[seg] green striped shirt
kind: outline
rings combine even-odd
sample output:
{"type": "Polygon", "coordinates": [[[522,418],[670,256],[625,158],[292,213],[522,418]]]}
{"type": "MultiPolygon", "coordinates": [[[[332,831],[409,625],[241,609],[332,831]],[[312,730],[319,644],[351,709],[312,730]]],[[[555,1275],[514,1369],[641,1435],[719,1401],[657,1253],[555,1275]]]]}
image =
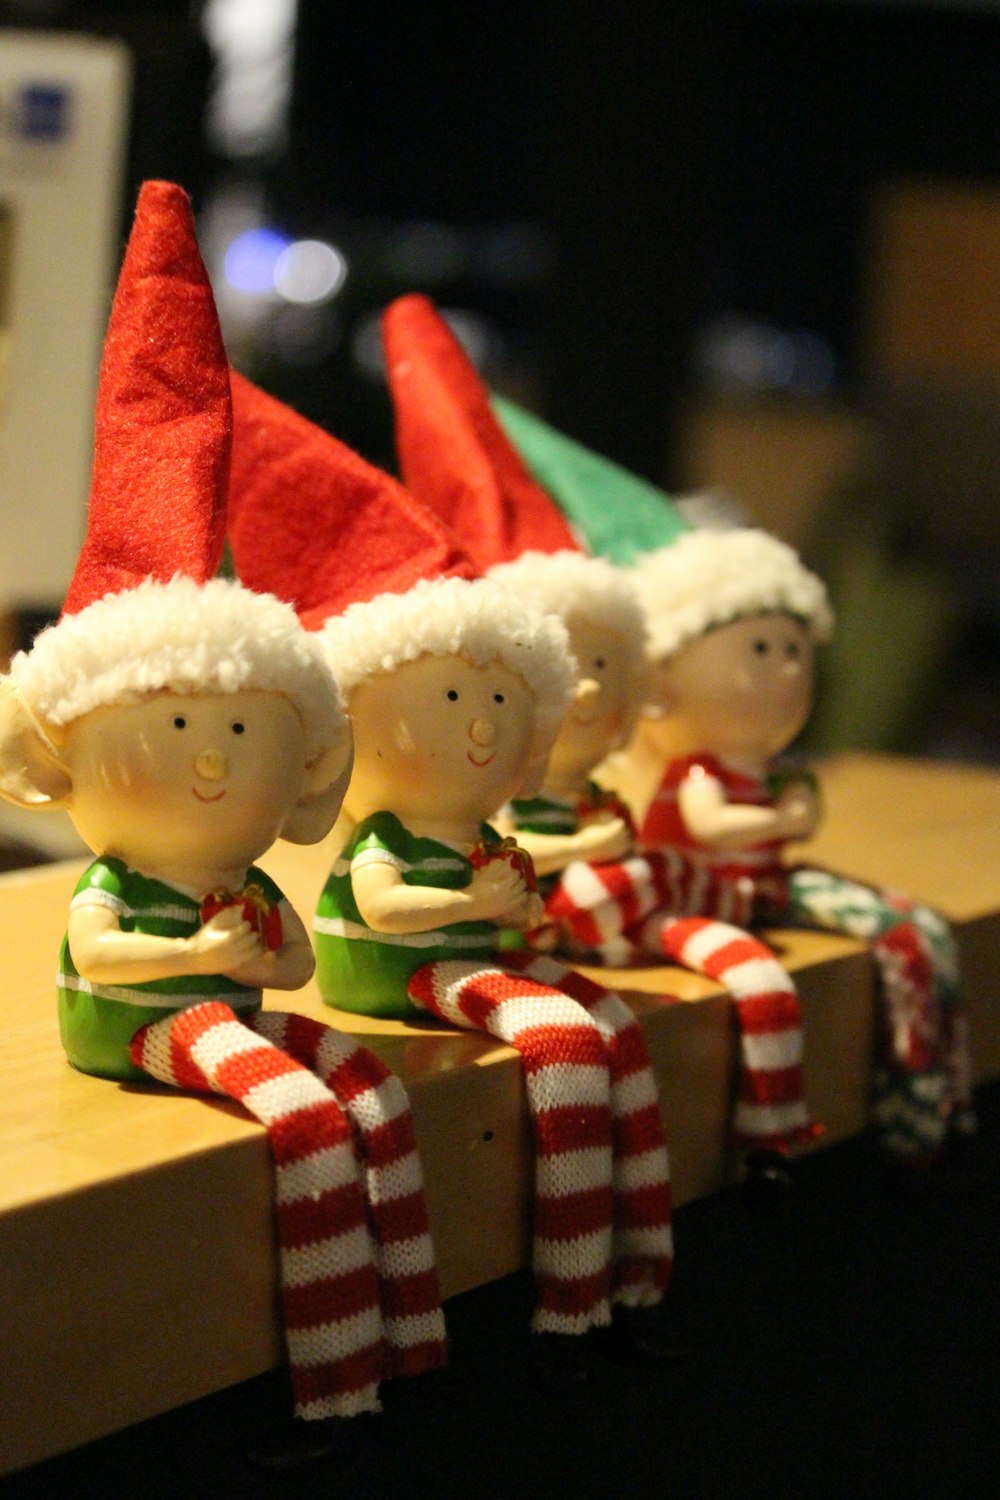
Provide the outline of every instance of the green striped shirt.
{"type": "MultiPolygon", "coordinates": [[[[222,975],[182,975],[124,986],[91,981],[80,975],[71,955],[68,934],[62,945],[57,986],[61,1038],[69,1060],[82,1071],[122,1079],[138,1079],[146,1077],[131,1063],[127,1046],[140,1026],[207,999],[221,999],[238,1012],[253,1011],[261,1006],[261,992],[222,975]]],[[[200,901],[190,894],[127,867],[122,860],[107,855],[93,862],[78,882],[70,909],[99,905],[113,912],[122,931],[176,938],[190,937],[203,925],[200,901]]],[[[259,885],[270,902],[280,904],[284,898],[275,883],[262,871],[252,866],[245,878],[259,885]]]]}
{"type": "Polygon", "coordinates": [[[580,799],[570,801],[550,796],[539,795],[531,798],[515,799],[508,805],[516,831],[543,834],[574,835],[580,828],[580,799]]]}

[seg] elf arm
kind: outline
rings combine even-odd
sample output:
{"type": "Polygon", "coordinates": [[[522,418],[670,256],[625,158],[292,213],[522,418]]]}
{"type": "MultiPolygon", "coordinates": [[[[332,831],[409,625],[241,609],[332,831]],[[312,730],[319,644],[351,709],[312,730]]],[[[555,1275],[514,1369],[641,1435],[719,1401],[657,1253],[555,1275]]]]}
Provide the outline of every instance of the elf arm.
{"type": "Polygon", "coordinates": [[[122,931],[115,911],[104,905],[84,905],[71,910],[68,925],[69,949],[79,974],[96,983],[129,985],[193,974],[231,974],[248,960],[259,950],[259,939],[248,922],[232,909],[219,912],[187,939],[122,931]]]}
{"type": "Polygon", "coordinates": [[[713,776],[703,774],[683,780],[678,791],[678,803],[685,825],[697,841],[712,850],[743,849],[764,841],[806,838],[813,830],[816,819],[816,802],[801,788],[790,789],[775,807],[760,806],[728,802],[723,784],[713,776]]]}
{"type": "Polygon", "coordinates": [[[595,863],[619,860],[629,854],[633,842],[631,833],[622,817],[612,816],[590,820],[573,834],[539,833],[521,829],[504,821],[501,831],[514,833],[518,843],[530,855],[538,876],[560,872],[570,863],[576,860],[595,863]]]}
{"type": "Polygon", "coordinates": [[[389,933],[416,933],[460,922],[481,920],[509,926],[522,926],[527,921],[528,893],[522,876],[505,862],[495,861],[474,872],[469,885],[458,890],[406,884],[395,865],[382,862],[365,864],[352,872],[352,890],[360,915],[371,930],[389,933]]]}

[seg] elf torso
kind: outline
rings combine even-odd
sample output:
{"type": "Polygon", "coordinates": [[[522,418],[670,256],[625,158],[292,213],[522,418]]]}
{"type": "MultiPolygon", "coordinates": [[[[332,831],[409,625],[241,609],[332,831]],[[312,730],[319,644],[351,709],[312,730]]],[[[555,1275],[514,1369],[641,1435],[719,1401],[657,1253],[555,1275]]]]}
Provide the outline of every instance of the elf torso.
{"type": "Polygon", "coordinates": [[[763,841],[742,849],[712,850],[700,842],[685,823],[679,795],[685,783],[709,776],[721,785],[728,803],[766,807],[775,806],[774,795],[767,782],[735,769],[708,753],[679,758],[669,763],[639,830],[639,844],[649,849],[676,848],[686,851],[697,864],[717,875],[732,879],[747,877],[757,880],[780,874],[782,840],[763,841]]]}
{"type": "MultiPolygon", "coordinates": [[[[377,812],[359,824],[335,864],[319,900],[313,926],[319,988],[326,1003],[348,1010],[384,1016],[404,1016],[418,1013],[406,994],[409,977],[422,965],[441,960],[489,956],[493,951],[498,930],[494,924],[482,921],[459,922],[416,933],[386,933],[373,931],[362,918],[353,893],[352,873],[368,864],[388,864],[397,870],[406,885],[462,890],[470,884],[475,869],[471,859],[451,845],[412,835],[392,812],[377,812]]],[[[499,836],[484,825],[484,843],[499,843],[499,836]]]]}
{"type": "MultiPolygon", "coordinates": [[[[128,1048],[132,1036],[143,1025],[206,999],[222,999],[237,1013],[248,1013],[261,1007],[261,989],[249,988],[223,975],[184,975],[123,986],[91,981],[80,975],[73,961],[67,936],[62,943],[57,989],[61,1039],[70,1062],[83,1071],[119,1079],[148,1079],[130,1060],[128,1048]]],[[[191,937],[206,921],[205,903],[191,894],[135,871],[113,856],[104,856],[94,861],[79,880],[70,909],[102,905],[114,913],[122,931],[178,938],[191,937]]],[[[253,889],[257,903],[275,913],[284,899],[280,890],[264,872],[252,866],[247,872],[245,890],[253,889]]]]}

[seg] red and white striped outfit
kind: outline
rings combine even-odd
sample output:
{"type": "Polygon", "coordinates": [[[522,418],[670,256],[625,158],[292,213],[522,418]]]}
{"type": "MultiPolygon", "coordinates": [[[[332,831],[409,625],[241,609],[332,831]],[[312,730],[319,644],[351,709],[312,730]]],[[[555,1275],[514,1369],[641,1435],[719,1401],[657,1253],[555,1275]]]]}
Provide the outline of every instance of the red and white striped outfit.
{"type": "Polygon", "coordinates": [[[409,1104],[401,1084],[370,1051],[331,1028],[301,1016],[267,1012],[240,1021],[225,1003],[213,1001],[172,1014],[139,1030],[131,1045],[132,1060],[154,1078],[180,1088],[220,1093],[243,1104],[266,1128],[275,1165],[283,1313],[297,1416],[309,1420],[377,1411],[380,1378],[442,1366],[446,1358],[443,1316],[409,1104]]]}
{"type": "Polygon", "coordinates": [[[811,1119],[804,1095],[802,1022],[795,985],[769,948],[741,928],[706,916],[680,916],[671,914],[684,909],[680,894],[693,888],[675,873],[684,856],[672,850],[597,864],[575,862],[567,867],[546,900],[546,917],[558,927],[573,954],[597,956],[603,963],[622,964],[653,955],[663,957],[716,980],[727,989],[735,1005],[740,1041],[740,1076],[732,1129],[733,1145],[749,1149],[780,1149],[815,1138],[822,1130],[811,1119]]]}
{"type": "Polygon", "coordinates": [[[698,754],[670,761],[638,831],[638,845],[648,851],[680,850],[690,865],[691,890],[684,908],[688,913],[708,912],[742,926],[752,921],[755,905],[767,899],[783,904],[786,878],[781,856],[783,841],[767,840],[736,850],[713,850],[702,844],[688,828],[680,806],[680,790],[685,782],[711,777],[721,785],[729,802],[756,807],[774,807],[774,793],[765,781],[731,767],[710,754],[698,754]]]}
{"type": "Polygon", "coordinates": [[[669,1278],[673,1255],[669,1166],[656,1089],[641,1028],[620,998],[552,959],[524,953],[508,953],[499,968],[468,960],[440,961],[422,966],[409,979],[408,992],[415,1004],[453,1024],[488,1032],[513,1046],[521,1056],[536,1142],[536,1192],[533,1263],[538,1298],[532,1327],[536,1333],[580,1334],[609,1321],[611,1303],[649,1307],[660,1300],[669,1278]]]}
{"type": "MultiPolygon", "coordinates": [[[[754,884],[711,878],[691,860],[688,849],[668,849],[643,852],[618,861],[573,861],[559,875],[543,881],[547,924],[536,936],[541,944],[548,942],[553,926],[564,949],[578,957],[595,956],[608,965],[623,964],[648,956],[665,957],[723,983],[734,1000],[740,1040],[740,1076],[732,1129],[733,1145],[748,1149],[780,1150],[816,1137],[822,1130],[811,1119],[804,1095],[802,1022],[794,984],[770,950],[743,930],[702,914],[715,893],[733,896],[720,902],[724,912],[734,908],[751,915],[754,884]]],[[[567,804],[563,832],[571,832],[585,820],[588,809],[584,802],[575,816],[567,804]]],[[[514,804],[514,812],[532,807],[537,818],[537,804],[514,804]]]]}

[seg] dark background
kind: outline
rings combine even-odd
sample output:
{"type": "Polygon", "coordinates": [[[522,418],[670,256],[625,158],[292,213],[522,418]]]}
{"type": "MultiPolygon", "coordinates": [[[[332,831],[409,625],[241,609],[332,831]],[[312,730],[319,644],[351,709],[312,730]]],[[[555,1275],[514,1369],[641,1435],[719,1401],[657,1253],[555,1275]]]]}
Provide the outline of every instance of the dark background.
{"type": "MultiPolygon", "coordinates": [[[[455,267],[423,277],[434,296],[478,310],[495,333],[489,374],[499,382],[527,388],[557,426],[658,481],[676,483],[675,412],[692,385],[698,333],[715,317],[728,312],[817,333],[835,356],[834,389],[851,390],[858,383],[861,304],[872,187],[889,175],[1000,179],[1000,11],[989,5],[767,3],[751,0],[634,0],[622,7],[529,0],[436,0],[432,6],[373,0],[355,6],[300,0],[290,134],[284,149],[254,160],[228,161],[206,143],[203,121],[213,71],[197,4],[178,0],[0,0],[0,23],[104,32],[125,37],[135,50],[136,88],[126,212],[143,177],[164,176],[184,183],[200,208],[234,175],[262,183],[274,220],[295,234],[343,233],[371,246],[364,234],[427,221],[465,231],[494,230],[455,267]]],[[[340,342],[305,373],[271,360],[272,385],[369,452],[388,449],[387,410],[350,364],[351,329],[397,292],[415,288],[370,254],[346,285],[340,342]]]]}

